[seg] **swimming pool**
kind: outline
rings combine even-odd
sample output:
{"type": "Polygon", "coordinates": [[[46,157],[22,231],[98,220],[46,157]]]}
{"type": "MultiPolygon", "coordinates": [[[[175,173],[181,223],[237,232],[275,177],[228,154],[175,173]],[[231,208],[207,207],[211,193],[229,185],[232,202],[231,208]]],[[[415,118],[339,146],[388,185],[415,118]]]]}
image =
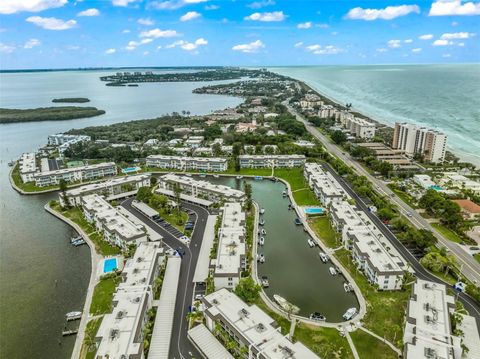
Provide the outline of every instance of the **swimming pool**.
{"type": "Polygon", "coordinates": [[[140,167],[130,167],[122,169],[122,173],[126,173],[137,172],[141,170],[140,167]]]}
{"type": "Polygon", "coordinates": [[[432,189],[436,191],[440,191],[444,189],[443,188],[437,185],[433,185],[429,187],[431,188],[429,189],[432,189]]]}
{"type": "Polygon", "coordinates": [[[103,272],[106,273],[112,272],[118,268],[117,263],[117,258],[111,258],[109,259],[105,259],[104,261],[103,272]]]}
{"type": "Polygon", "coordinates": [[[320,207],[312,207],[310,208],[305,208],[304,210],[305,214],[310,215],[319,215],[324,213],[324,209],[320,207]]]}

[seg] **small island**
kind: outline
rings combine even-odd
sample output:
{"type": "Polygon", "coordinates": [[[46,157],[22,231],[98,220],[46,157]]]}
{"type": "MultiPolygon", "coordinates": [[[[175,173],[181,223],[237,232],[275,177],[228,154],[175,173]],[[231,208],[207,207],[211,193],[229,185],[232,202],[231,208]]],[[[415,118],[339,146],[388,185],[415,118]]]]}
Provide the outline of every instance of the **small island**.
{"type": "Polygon", "coordinates": [[[52,100],[53,103],[85,103],[90,102],[90,99],[81,97],[77,97],[79,98],[57,98],[52,100]]]}
{"type": "Polygon", "coordinates": [[[94,107],[61,106],[57,107],[52,107],[29,109],[12,109],[0,108],[0,124],[22,122],[47,121],[58,121],[92,117],[104,114],[105,110],[100,110],[94,107]]]}

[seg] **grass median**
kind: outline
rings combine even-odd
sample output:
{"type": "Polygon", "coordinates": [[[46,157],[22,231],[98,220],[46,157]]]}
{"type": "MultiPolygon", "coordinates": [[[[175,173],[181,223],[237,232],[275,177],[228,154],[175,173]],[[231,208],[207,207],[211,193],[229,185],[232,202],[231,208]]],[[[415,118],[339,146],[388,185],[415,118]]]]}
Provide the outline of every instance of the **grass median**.
{"type": "Polygon", "coordinates": [[[108,313],[112,312],[112,301],[113,295],[117,286],[121,280],[120,276],[116,274],[111,274],[102,278],[97,284],[94,289],[92,300],[90,307],[90,315],[96,315],[108,313]]]}
{"type": "Polygon", "coordinates": [[[275,169],[274,175],[277,177],[282,179],[289,183],[291,188],[294,199],[297,205],[302,206],[315,205],[319,205],[319,202],[312,190],[309,187],[304,178],[303,171],[303,166],[302,168],[282,169],[275,169]]]}
{"type": "Polygon", "coordinates": [[[329,219],[326,215],[321,217],[313,218],[309,220],[310,226],[318,236],[328,247],[333,248],[338,248],[341,244],[339,238],[338,240],[338,235],[332,227],[329,219]]]}

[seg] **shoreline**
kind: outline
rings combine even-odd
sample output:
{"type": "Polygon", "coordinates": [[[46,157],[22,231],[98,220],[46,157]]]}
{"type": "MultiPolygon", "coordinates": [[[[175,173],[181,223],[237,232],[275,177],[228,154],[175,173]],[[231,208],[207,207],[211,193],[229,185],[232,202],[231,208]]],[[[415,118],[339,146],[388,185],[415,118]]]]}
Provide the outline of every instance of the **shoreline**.
{"type": "MultiPolygon", "coordinates": [[[[296,78],[289,75],[284,75],[277,71],[276,68],[270,68],[269,70],[279,75],[287,77],[304,85],[320,96],[325,98],[334,103],[341,108],[345,108],[345,106],[341,105],[341,101],[335,98],[330,95],[327,95],[315,85],[309,81],[296,78]]],[[[447,150],[456,156],[461,160],[458,162],[467,162],[472,164],[479,168],[480,168],[480,159],[471,154],[457,149],[447,145],[447,150]]],[[[394,128],[392,124],[377,119],[365,112],[360,112],[352,108],[353,112],[356,112],[369,119],[373,122],[382,126],[388,127],[393,130],[394,128]]],[[[410,119],[410,123],[421,126],[414,121],[410,119]]],[[[447,141],[450,135],[444,132],[447,136],[447,141]]]]}
{"type": "Polygon", "coordinates": [[[49,202],[43,207],[46,211],[58,219],[62,221],[74,229],[85,241],[89,247],[91,262],[91,271],[84,304],[82,311],[82,315],[76,337],[74,346],[72,350],[71,359],[76,359],[80,357],[84,339],[86,326],[90,320],[90,307],[92,300],[95,286],[98,282],[97,277],[97,268],[103,257],[96,251],[95,244],[90,239],[88,235],[75,223],[55,210],[51,208],[49,202]]]}

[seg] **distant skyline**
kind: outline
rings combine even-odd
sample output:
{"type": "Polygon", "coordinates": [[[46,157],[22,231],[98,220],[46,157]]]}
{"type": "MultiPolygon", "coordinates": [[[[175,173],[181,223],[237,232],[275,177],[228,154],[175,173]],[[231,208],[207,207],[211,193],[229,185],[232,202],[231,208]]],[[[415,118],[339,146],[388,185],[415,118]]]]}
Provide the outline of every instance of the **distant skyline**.
{"type": "Polygon", "coordinates": [[[35,0],[0,0],[0,69],[70,68],[85,67],[200,66],[218,65],[247,66],[388,64],[451,63],[480,62],[480,2],[456,0],[419,1],[411,0],[386,1],[260,0],[256,1],[232,0],[105,0],[101,1],[35,0]]]}

